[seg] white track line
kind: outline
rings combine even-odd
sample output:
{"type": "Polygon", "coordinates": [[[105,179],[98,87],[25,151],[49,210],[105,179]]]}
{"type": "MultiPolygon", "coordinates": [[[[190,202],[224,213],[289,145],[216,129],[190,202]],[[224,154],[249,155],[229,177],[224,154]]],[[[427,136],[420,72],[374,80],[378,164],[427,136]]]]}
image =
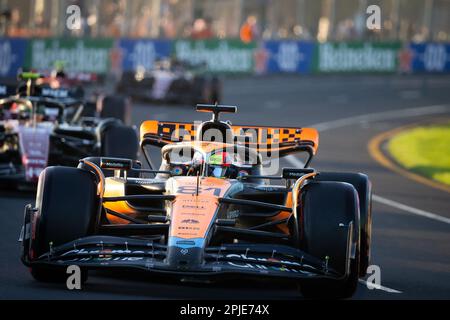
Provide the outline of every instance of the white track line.
{"type": "MultiPolygon", "coordinates": [[[[388,120],[420,116],[425,115],[438,114],[450,112],[450,107],[447,105],[433,105],[431,106],[420,107],[414,108],[388,111],[363,115],[351,117],[325,122],[318,123],[308,126],[316,129],[321,132],[363,122],[388,120]]],[[[375,201],[395,208],[403,211],[423,217],[450,224],[450,219],[446,217],[429,212],[406,205],[374,194],[372,199],[375,201]]],[[[291,154],[285,158],[288,162],[297,167],[303,167],[304,163],[291,154]]]]}
{"type": "Polygon", "coordinates": [[[414,117],[424,115],[439,114],[443,113],[450,112],[450,107],[446,105],[433,105],[431,106],[421,107],[389,111],[368,114],[351,117],[319,123],[308,126],[315,128],[319,131],[324,131],[338,128],[363,122],[376,121],[388,120],[404,118],[409,117],[414,117]]]}
{"type": "Polygon", "coordinates": [[[426,211],[409,206],[392,200],[387,199],[383,197],[377,195],[373,195],[372,197],[373,201],[390,206],[409,213],[424,217],[438,221],[448,224],[450,224],[450,218],[449,218],[442,216],[426,211]]]}
{"type": "Polygon", "coordinates": [[[384,291],[390,293],[402,293],[401,291],[387,287],[381,285],[370,283],[362,279],[359,279],[358,281],[363,284],[369,289],[375,289],[384,291]]]}
{"type": "MultiPolygon", "coordinates": [[[[450,218],[442,216],[426,211],[409,206],[380,196],[374,194],[372,197],[372,200],[379,203],[393,207],[400,210],[423,217],[450,224],[450,218]]],[[[297,158],[291,155],[285,158],[289,163],[296,167],[303,167],[304,163],[297,158]]]]}
{"type": "MultiPolygon", "coordinates": [[[[450,218],[445,217],[429,212],[409,206],[377,195],[373,195],[372,198],[373,201],[396,208],[403,211],[424,217],[449,224],[450,224],[450,218]]],[[[292,156],[288,156],[290,157],[286,157],[286,160],[296,167],[303,167],[304,163],[299,159],[292,156]]]]}

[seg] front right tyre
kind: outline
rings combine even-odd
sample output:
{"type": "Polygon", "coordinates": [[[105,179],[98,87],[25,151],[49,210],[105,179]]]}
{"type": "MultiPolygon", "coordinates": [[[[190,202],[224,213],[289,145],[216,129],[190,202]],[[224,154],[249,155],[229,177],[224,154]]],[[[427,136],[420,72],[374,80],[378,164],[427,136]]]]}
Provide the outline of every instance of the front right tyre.
{"type": "Polygon", "coordinates": [[[358,194],[352,184],[340,182],[311,182],[304,186],[301,192],[301,199],[299,209],[299,235],[300,249],[317,258],[329,261],[329,266],[345,276],[346,266],[350,263],[349,274],[344,279],[308,279],[299,282],[301,294],[307,298],[328,298],[339,299],[352,297],[356,289],[359,276],[359,251],[360,247],[358,194]],[[342,244],[343,230],[340,226],[348,226],[353,223],[351,238],[352,243],[350,256],[347,255],[347,246],[342,244]]]}

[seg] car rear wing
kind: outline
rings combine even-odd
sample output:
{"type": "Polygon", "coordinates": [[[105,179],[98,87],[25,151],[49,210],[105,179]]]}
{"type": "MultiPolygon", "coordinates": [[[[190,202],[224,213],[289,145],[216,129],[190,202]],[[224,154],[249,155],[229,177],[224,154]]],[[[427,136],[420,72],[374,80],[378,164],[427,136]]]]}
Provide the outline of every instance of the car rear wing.
{"type": "MultiPolygon", "coordinates": [[[[280,157],[296,152],[307,151],[312,157],[317,151],[319,143],[318,131],[313,128],[279,127],[257,126],[246,126],[234,125],[231,126],[235,140],[230,143],[243,143],[248,146],[253,148],[257,148],[258,152],[271,152],[278,151],[280,157]]],[[[161,147],[167,144],[177,142],[195,141],[197,124],[184,122],[163,122],[155,120],[149,120],[142,123],[140,130],[140,135],[141,145],[148,144],[161,147]]]]}

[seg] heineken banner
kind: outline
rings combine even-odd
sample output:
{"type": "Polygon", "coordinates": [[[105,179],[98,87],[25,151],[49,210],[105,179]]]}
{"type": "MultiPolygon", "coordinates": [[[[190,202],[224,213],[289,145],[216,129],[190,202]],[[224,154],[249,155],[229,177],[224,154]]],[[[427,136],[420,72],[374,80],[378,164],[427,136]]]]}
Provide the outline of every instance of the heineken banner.
{"type": "Polygon", "coordinates": [[[322,43],[317,45],[316,62],[315,68],[316,72],[324,73],[333,72],[393,72],[397,71],[398,59],[398,52],[400,48],[400,43],[371,43],[367,42],[361,43],[348,43],[343,42],[339,43],[322,43]]]}
{"type": "Polygon", "coordinates": [[[174,44],[174,53],[178,59],[189,62],[195,65],[205,63],[208,71],[216,73],[249,73],[254,71],[254,53],[255,43],[246,44],[238,40],[200,40],[196,41],[190,40],[177,40],[174,44]]]}
{"type": "Polygon", "coordinates": [[[404,52],[405,59],[409,59],[405,61],[405,66],[409,61],[410,65],[410,71],[417,72],[450,72],[450,44],[438,43],[425,43],[421,44],[412,44],[408,47],[410,52],[404,52]]]}
{"type": "Polygon", "coordinates": [[[138,40],[122,39],[119,44],[122,55],[122,69],[125,71],[134,71],[139,68],[143,68],[149,70],[153,68],[156,60],[169,57],[171,54],[171,42],[167,40],[138,40]]]}
{"type": "Polygon", "coordinates": [[[19,68],[23,67],[25,61],[26,49],[27,40],[21,39],[14,39],[0,38],[0,77],[16,77],[19,68]]]}
{"type": "MultiPolygon", "coordinates": [[[[272,40],[264,42],[264,47],[266,51],[266,58],[265,71],[269,73],[277,73],[281,72],[296,73],[310,73],[312,64],[315,45],[313,42],[295,41],[278,41],[272,40]]],[[[256,55],[254,59],[258,59],[256,55]]]]}
{"type": "Polygon", "coordinates": [[[88,72],[100,74],[107,73],[110,69],[110,55],[113,44],[113,40],[100,38],[90,39],[84,38],[76,39],[70,38],[66,39],[58,38],[52,39],[30,40],[28,48],[27,61],[27,66],[39,70],[48,70],[53,68],[56,61],[62,61],[66,69],[73,72],[88,72]]]}
{"type": "Polygon", "coordinates": [[[15,77],[18,69],[24,66],[38,70],[52,70],[56,61],[63,61],[66,70],[73,72],[85,72],[101,74],[135,70],[140,67],[152,69],[156,60],[174,55],[179,59],[197,65],[205,65],[208,72],[217,73],[243,73],[247,74],[288,73],[306,74],[311,73],[396,73],[435,72],[439,73],[450,72],[450,43],[410,43],[404,44],[388,42],[334,42],[320,43],[291,40],[270,40],[257,43],[246,44],[237,39],[225,40],[218,39],[204,40],[180,40],[124,39],[115,40],[102,38],[75,38],[19,39],[0,38],[0,77],[15,77]]]}

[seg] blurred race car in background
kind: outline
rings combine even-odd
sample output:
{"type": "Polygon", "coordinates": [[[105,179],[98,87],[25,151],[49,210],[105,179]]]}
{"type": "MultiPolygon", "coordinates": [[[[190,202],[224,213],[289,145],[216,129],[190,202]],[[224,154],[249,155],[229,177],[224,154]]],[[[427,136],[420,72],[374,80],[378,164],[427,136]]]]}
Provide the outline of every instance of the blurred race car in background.
{"type": "MultiPolygon", "coordinates": [[[[42,170],[49,165],[57,165],[76,166],[80,157],[97,155],[110,156],[127,156],[133,159],[137,157],[138,142],[135,129],[125,125],[123,119],[115,118],[119,104],[108,103],[108,100],[113,101],[114,97],[103,99],[101,111],[90,116],[82,115],[86,104],[79,99],[80,90],[67,87],[50,85],[50,81],[58,81],[58,79],[47,79],[36,73],[22,73],[16,94],[0,99],[0,185],[4,185],[8,182],[12,182],[19,186],[35,185],[42,170]]],[[[8,92],[8,88],[4,88],[3,92],[8,92]]]]}
{"type": "Polygon", "coordinates": [[[114,117],[120,119],[126,124],[131,124],[131,104],[129,98],[118,95],[106,95],[96,90],[102,82],[102,77],[94,73],[76,72],[65,72],[62,61],[57,61],[53,70],[31,70],[27,71],[23,70],[16,79],[2,79],[0,86],[0,97],[6,97],[16,95],[26,95],[26,81],[22,80],[20,75],[33,73],[41,75],[33,83],[31,95],[59,99],[63,99],[72,98],[83,102],[83,106],[82,115],[93,117],[114,117]],[[84,90],[88,85],[90,90],[84,90]],[[108,107],[103,108],[104,105],[108,105],[108,107]]]}
{"type": "Polygon", "coordinates": [[[215,103],[220,101],[222,88],[218,76],[207,74],[205,64],[194,65],[174,59],[165,59],[157,62],[153,70],[146,70],[140,67],[136,71],[128,72],[124,72],[121,79],[118,84],[116,89],[118,93],[130,96],[132,98],[170,103],[192,104],[199,103],[215,103]]]}

